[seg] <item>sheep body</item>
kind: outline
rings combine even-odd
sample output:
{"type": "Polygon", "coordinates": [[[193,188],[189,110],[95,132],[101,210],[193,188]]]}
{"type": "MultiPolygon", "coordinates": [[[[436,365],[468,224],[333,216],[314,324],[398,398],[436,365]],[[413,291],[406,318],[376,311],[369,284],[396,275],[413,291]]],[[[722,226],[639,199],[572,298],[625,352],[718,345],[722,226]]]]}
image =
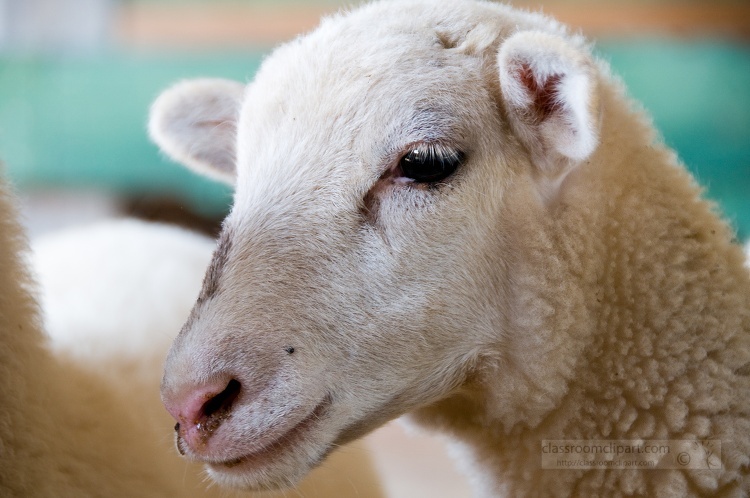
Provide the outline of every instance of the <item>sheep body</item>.
{"type": "Polygon", "coordinates": [[[177,495],[181,490],[180,482],[165,468],[167,460],[160,455],[161,443],[157,437],[136,437],[139,430],[137,416],[127,399],[74,362],[63,358],[54,358],[48,353],[25,259],[26,247],[7,185],[3,181],[0,185],[0,224],[2,279],[0,302],[0,363],[3,367],[0,383],[2,422],[0,426],[0,492],[5,496],[57,496],[64,494],[83,496],[128,496],[135,489],[143,490],[142,496],[177,495]],[[132,451],[134,438],[138,450],[144,453],[136,458],[132,451]]]}
{"type": "Polygon", "coordinates": [[[604,63],[595,59],[585,41],[546,17],[487,2],[378,2],[324,21],[319,29],[276,50],[249,85],[212,80],[182,83],[165,92],[152,109],[151,134],[167,153],[195,168],[234,179],[238,190],[200,297],[168,356],[162,390],[166,406],[180,424],[179,436],[191,458],[205,462],[212,477],[224,484],[251,488],[299,479],[336,445],[351,440],[406,412],[418,423],[455,436],[471,463],[478,493],[488,496],[743,496],[750,491],[750,283],[741,246],[672,152],[659,142],[651,125],[604,63]],[[543,469],[540,464],[542,445],[547,440],[625,441],[706,439],[721,443],[721,469],[543,469]],[[465,157],[455,173],[430,182],[408,175],[404,161],[425,148],[448,162],[465,157]],[[218,415],[195,403],[196,396],[217,399],[233,381],[243,389],[218,415]],[[194,135],[215,132],[215,140],[194,141],[194,135]],[[208,433],[192,420],[212,425],[208,433]]]}

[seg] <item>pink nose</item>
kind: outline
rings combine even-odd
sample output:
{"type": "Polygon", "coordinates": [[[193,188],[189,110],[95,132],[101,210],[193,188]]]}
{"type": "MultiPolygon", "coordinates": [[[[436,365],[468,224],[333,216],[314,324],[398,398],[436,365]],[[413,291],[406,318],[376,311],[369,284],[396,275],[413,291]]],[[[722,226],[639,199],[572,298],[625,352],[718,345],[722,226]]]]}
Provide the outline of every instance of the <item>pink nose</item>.
{"type": "Polygon", "coordinates": [[[167,410],[178,423],[175,427],[178,437],[178,447],[184,455],[184,447],[180,444],[185,443],[193,452],[198,453],[205,447],[209,439],[231,412],[234,403],[241,391],[241,383],[235,379],[230,379],[228,383],[224,381],[202,386],[195,390],[188,392],[183,396],[165,399],[164,403],[167,410]]]}

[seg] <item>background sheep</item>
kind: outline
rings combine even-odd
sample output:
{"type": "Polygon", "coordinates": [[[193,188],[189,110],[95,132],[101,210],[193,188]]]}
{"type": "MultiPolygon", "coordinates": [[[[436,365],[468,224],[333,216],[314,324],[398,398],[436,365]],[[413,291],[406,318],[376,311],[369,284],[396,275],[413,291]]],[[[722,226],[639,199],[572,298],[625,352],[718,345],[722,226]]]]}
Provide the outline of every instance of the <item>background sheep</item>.
{"type": "MultiPolygon", "coordinates": [[[[0,289],[0,394],[2,414],[0,434],[0,495],[14,496],[226,496],[226,491],[207,487],[200,468],[179,458],[172,450],[173,442],[168,432],[169,418],[159,400],[158,387],[165,353],[197,293],[215,243],[209,239],[175,228],[128,220],[105,223],[46,237],[36,244],[32,262],[43,288],[42,301],[49,338],[43,335],[31,282],[24,265],[25,244],[6,185],[0,182],[0,273],[3,279],[0,289]]],[[[330,496],[352,494],[379,496],[379,489],[368,460],[361,449],[344,449],[333,464],[298,487],[303,496],[330,496]]]]}
{"type": "Polygon", "coordinates": [[[183,83],[166,92],[154,105],[151,128],[155,140],[173,157],[237,183],[235,202],[193,312],[169,353],[162,390],[164,402],[177,421],[181,448],[221,483],[254,488],[299,479],[337,445],[354,439],[407,411],[415,421],[456,436],[473,466],[477,490],[487,496],[747,495],[750,454],[750,284],[739,245],[671,151],[659,143],[648,120],[636,110],[604,64],[593,59],[585,42],[548,18],[485,2],[381,2],[325,21],[317,31],[283,46],[267,59],[251,85],[211,80],[183,83]],[[721,469],[543,469],[540,464],[544,440],[645,440],[719,440],[721,469]]]}
{"type": "Polygon", "coordinates": [[[125,496],[137,489],[143,489],[143,496],[161,496],[180,493],[180,483],[161,454],[162,442],[151,433],[146,437],[139,437],[138,414],[115,387],[107,384],[66,358],[53,357],[46,349],[30,281],[23,258],[25,245],[5,183],[0,186],[0,272],[3,280],[0,289],[0,363],[3,367],[0,383],[2,422],[0,426],[0,491],[5,496],[58,496],[62,494],[84,496],[98,493],[111,496],[125,496]]]}

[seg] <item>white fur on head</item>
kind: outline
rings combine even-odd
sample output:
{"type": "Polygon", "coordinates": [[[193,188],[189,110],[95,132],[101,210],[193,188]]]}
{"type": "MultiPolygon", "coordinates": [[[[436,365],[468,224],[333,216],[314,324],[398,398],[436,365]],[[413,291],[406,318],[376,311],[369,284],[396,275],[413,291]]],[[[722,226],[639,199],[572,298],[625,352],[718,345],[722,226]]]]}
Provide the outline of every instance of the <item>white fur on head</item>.
{"type": "Polygon", "coordinates": [[[528,149],[535,164],[546,175],[557,177],[567,172],[571,166],[587,159],[597,148],[600,124],[598,88],[592,60],[584,51],[557,35],[534,31],[523,31],[512,36],[501,45],[498,54],[498,67],[503,99],[507,107],[509,120],[514,130],[528,149]]]}
{"type": "Polygon", "coordinates": [[[195,79],[181,82],[163,92],[154,103],[151,109],[149,124],[150,135],[156,144],[173,159],[202,174],[230,184],[235,184],[236,170],[235,166],[237,117],[244,92],[244,84],[222,79],[195,79]]]}

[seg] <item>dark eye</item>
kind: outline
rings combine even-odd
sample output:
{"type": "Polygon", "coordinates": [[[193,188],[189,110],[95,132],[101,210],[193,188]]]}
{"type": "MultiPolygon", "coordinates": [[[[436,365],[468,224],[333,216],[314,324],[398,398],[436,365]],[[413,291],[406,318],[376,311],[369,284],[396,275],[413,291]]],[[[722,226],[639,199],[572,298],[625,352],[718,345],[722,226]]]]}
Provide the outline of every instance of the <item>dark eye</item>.
{"type": "Polygon", "coordinates": [[[412,180],[418,183],[432,183],[441,181],[451,175],[464,162],[465,156],[463,152],[454,150],[435,144],[426,144],[415,147],[400,159],[399,165],[401,176],[412,180]]]}

